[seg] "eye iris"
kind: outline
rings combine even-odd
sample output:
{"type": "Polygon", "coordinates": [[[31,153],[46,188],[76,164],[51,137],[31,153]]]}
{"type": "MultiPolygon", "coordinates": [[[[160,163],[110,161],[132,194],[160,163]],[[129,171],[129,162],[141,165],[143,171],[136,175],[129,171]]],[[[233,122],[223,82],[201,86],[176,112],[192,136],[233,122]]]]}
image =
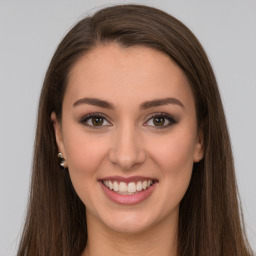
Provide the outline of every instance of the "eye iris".
{"type": "Polygon", "coordinates": [[[101,126],[103,123],[103,118],[101,117],[93,117],[92,120],[92,124],[95,126],[101,126]]]}
{"type": "Polygon", "coordinates": [[[159,126],[163,126],[165,122],[165,118],[163,117],[154,117],[153,121],[154,125],[159,126]]]}

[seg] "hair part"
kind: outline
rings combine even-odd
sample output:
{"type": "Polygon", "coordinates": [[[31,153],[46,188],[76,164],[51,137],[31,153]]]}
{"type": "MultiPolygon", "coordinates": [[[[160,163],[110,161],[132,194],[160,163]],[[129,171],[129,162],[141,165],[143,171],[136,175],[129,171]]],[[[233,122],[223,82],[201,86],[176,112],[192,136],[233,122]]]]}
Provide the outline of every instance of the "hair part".
{"type": "Polygon", "coordinates": [[[122,47],[145,46],[162,52],[170,57],[183,71],[190,83],[195,98],[198,126],[203,127],[205,155],[203,160],[194,164],[192,178],[188,189],[180,204],[178,239],[178,256],[217,256],[241,255],[248,256],[251,252],[246,239],[242,217],[239,206],[238,195],[229,136],[221,100],[215,77],[208,59],[200,43],[190,30],[178,20],[163,11],[154,8],[141,5],[119,5],[105,8],[97,12],[92,16],[84,18],[71,29],[59,45],[52,59],[46,74],[40,98],[37,125],[30,196],[26,221],[18,253],[19,256],[28,255],[80,255],[86,245],[87,237],[85,207],[74,190],[68,172],[61,169],[57,158],[58,153],[53,126],[50,117],[53,110],[61,122],[62,104],[68,82],[70,71],[80,58],[97,46],[103,44],[116,43],[122,47]]]}

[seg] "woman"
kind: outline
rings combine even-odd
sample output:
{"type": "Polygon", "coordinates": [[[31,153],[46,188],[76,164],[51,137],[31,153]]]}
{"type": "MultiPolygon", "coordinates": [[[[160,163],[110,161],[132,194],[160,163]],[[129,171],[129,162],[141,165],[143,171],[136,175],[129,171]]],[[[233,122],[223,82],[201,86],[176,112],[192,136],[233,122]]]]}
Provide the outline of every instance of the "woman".
{"type": "Polygon", "coordinates": [[[216,81],[212,69],[205,53],[195,36],[180,22],[171,16],[157,9],[138,5],[124,5],[106,8],[79,22],[64,38],[55,52],[46,75],[40,99],[30,200],[24,231],[18,255],[163,255],[215,256],[220,255],[252,255],[247,242],[240,213],[231,148],[223,109],[216,81]]]}

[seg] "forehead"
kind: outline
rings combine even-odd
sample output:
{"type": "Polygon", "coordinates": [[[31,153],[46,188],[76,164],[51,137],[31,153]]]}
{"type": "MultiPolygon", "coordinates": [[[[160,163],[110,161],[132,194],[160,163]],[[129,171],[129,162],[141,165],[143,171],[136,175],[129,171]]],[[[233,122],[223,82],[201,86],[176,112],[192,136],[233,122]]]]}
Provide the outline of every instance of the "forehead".
{"type": "Polygon", "coordinates": [[[70,72],[66,96],[73,98],[73,100],[83,97],[99,97],[111,101],[116,101],[116,103],[122,103],[126,100],[138,101],[149,100],[153,98],[174,97],[178,97],[193,104],[193,95],[188,81],[184,73],[174,61],[168,56],[156,50],[142,46],[137,46],[125,48],[113,43],[114,44],[101,45],[86,53],[74,66],[70,72]]]}

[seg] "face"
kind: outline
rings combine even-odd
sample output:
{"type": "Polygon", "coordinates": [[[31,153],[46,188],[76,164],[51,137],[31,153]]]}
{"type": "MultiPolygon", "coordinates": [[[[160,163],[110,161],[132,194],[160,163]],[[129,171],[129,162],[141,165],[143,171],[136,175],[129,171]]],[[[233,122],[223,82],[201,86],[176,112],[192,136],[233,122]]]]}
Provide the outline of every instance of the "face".
{"type": "Polygon", "coordinates": [[[71,70],[68,85],[63,101],[62,124],[58,122],[54,113],[52,114],[59,151],[63,154],[74,188],[86,207],[87,219],[88,223],[97,223],[107,228],[120,232],[134,233],[141,232],[157,225],[165,220],[177,223],[180,202],[186,191],[191,178],[193,163],[202,157],[202,139],[197,126],[195,104],[192,92],[189,83],[180,68],[166,55],[155,50],[141,46],[122,48],[115,44],[110,44],[96,47],[80,59],[71,70]]]}

